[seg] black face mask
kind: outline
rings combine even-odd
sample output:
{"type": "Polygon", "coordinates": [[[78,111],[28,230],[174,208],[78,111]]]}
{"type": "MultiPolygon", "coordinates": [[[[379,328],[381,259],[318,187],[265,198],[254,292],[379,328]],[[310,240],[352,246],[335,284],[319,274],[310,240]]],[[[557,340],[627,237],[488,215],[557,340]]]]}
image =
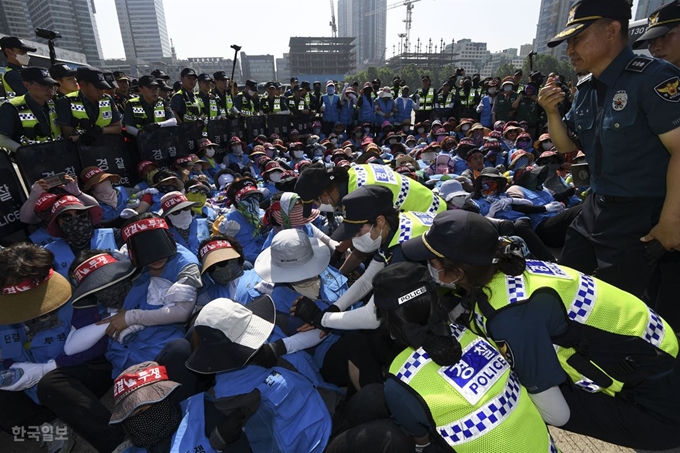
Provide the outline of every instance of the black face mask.
{"type": "Polygon", "coordinates": [[[94,293],[94,295],[98,303],[104,307],[117,310],[121,308],[132,286],[132,279],[127,278],[110,286],[94,293]]]}
{"type": "Polygon", "coordinates": [[[180,424],[182,419],[182,410],[179,402],[173,394],[158,403],[155,403],[147,410],[127,419],[122,422],[122,427],[134,445],[139,447],[150,448],[162,442],[173,435],[176,431],[180,424]]]}
{"type": "Polygon", "coordinates": [[[83,248],[88,246],[93,234],[94,229],[89,214],[85,213],[81,213],[77,216],[63,217],[61,221],[61,230],[64,241],[70,246],[77,248],[83,248]]]}
{"type": "Polygon", "coordinates": [[[44,331],[52,329],[58,326],[62,323],[58,315],[57,309],[54,311],[30,320],[23,322],[27,329],[27,337],[29,341],[38,333],[44,331]]]}
{"type": "Polygon", "coordinates": [[[239,265],[238,260],[236,259],[232,259],[227,262],[224,266],[217,267],[216,266],[214,270],[210,270],[209,273],[214,282],[220,285],[228,285],[230,282],[239,277],[242,276],[244,271],[243,266],[239,265]]]}
{"type": "Polygon", "coordinates": [[[536,166],[531,169],[527,171],[521,176],[517,182],[517,184],[527,189],[532,190],[541,190],[543,184],[546,180],[549,175],[548,166],[536,166]]]}

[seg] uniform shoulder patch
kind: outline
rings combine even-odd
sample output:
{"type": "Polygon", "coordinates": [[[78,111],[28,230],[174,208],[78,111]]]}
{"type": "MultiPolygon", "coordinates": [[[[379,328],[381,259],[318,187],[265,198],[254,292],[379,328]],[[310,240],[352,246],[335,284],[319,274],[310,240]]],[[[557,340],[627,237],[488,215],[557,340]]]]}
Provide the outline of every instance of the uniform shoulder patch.
{"type": "Polygon", "coordinates": [[[653,88],[656,94],[666,101],[676,103],[680,103],[680,92],[679,88],[680,84],[680,76],[674,76],[662,82],[653,88]]]}
{"type": "Polygon", "coordinates": [[[650,64],[654,62],[654,59],[643,55],[639,55],[634,58],[626,65],[625,69],[632,72],[643,73],[650,64]]]}
{"type": "Polygon", "coordinates": [[[577,86],[578,87],[592,80],[592,74],[589,74],[585,76],[578,81],[577,86]]]}
{"type": "Polygon", "coordinates": [[[508,341],[502,340],[496,340],[495,342],[498,349],[508,363],[513,370],[515,366],[515,360],[514,355],[510,347],[507,342],[508,341]]]}

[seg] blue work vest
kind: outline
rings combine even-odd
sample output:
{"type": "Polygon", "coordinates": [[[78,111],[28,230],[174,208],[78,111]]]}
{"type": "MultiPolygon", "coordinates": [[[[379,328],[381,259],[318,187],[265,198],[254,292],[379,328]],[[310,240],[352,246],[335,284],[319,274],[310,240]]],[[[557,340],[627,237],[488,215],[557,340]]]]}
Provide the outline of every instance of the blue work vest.
{"type": "Polygon", "coordinates": [[[374,107],[373,102],[374,98],[371,96],[362,95],[363,99],[361,106],[359,108],[359,114],[358,118],[360,123],[366,123],[364,122],[374,123],[375,121],[374,107]]]}
{"type": "Polygon", "coordinates": [[[102,222],[112,221],[118,218],[121,212],[126,208],[126,204],[129,197],[127,191],[122,187],[115,187],[118,193],[117,200],[117,207],[115,208],[107,204],[100,202],[99,204],[102,209],[103,213],[102,222]]]}
{"type": "MultiPolygon", "coordinates": [[[[523,193],[526,200],[530,200],[534,206],[542,206],[554,201],[555,201],[552,195],[548,192],[544,190],[538,191],[530,190],[520,186],[519,186],[523,193]]],[[[546,219],[552,217],[558,213],[552,213],[544,212],[542,213],[529,214],[528,216],[531,221],[532,229],[536,230],[537,226],[546,219]]]]}
{"type": "MultiPolygon", "coordinates": [[[[54,255],[54,269],[63,276],[68,279],[68,270],[70,266],[75,259],[75,257],[69,245],[61,238],[56,238],[54,242],[46,245],[45,248],[51,251],[54,255]]],[[[116,250],[117,246],[115,240],[113,229],[109,228],[94,229],[90,249],[101,249],[111,251],[116,250]]]]}
{"type": "MultiPolygon", "coordinates": [[[[179,274],[183,268],[190,264],[200,265],[197,256],[180,244],[177,244],[177,253],[169,259],[160,277],[161,277],[172,282],[177,282],[179,274]]],[[[145,270],[144,274],[149,274],[145,270]]]]}
{"type": "MultiPolygon", "coordinates": [[[[70,331],[73,308],[70,303],[66,303],[56,311],[60,322],[58,326],[44,331],[38,332],[29,343],[26,334],[25,325],[21,323],[6,325],[0,325],[0,349],[2,360],[10,359],[16,362],[45,363],[64,353],[64,345],[70,331]]],[[[37,384],[23,391],[36,403],[40,404],[37,395],[37,384]]]]}
{"type": "Polygon", "coordinates": [[[482,105],[482,110],[480,114],[480,122],[484,127],[491,128],[493,127],[493,114],[492,116],[493,98],[487,95],[483,97],[481,101],[482,105]]]}
{"type": "Polygon", "coordinates": [[[232,220],[238,223],[241,228],[234,238],[241,244],[243,248],[245,259],[253,264],[262,249],[262,245],[265,239],[263,235],[258,232],[254,235],[255,227],[247,221],[243,215],[238,210],[232,210],[226,214],[225,218],[228,220],[232,220]]]}
{"type": "Polygon", "coordinates": [[[297,453],[301,452],[320,453],[324,451],[331,433],[332,423],[330,415],[320,395],[310,380],[298,373],[279,367],[268,369],[253,365],[247,365],[238,369],[217,374],[214,389],[216,399],[249,393],[255,389],[259,390],[261,398],[259,408],[244,426],[253,453],[297,453]]]}
{"type": "Polygon", "coordinates": [[[53,242],[58,239],[49,234],[45,228],[40,227],[29,236],[31,242],[35,244],[43,247],[53,242]]]}
{"type": "Polygon", "coordinates": [[[394,100],[390,98],[385,99],[381,98],[376,98],[374,106],[377,105],[382,113],[388,113],[393,115],[388,118],[375,114],[375,122],[382,122],[387,121],[391,124],[395,122],[395,117],[392,113],[394,108],[394,100]]]}
{"type": "Polygon", "coordinates": [[[325,105],[325,110],[322,116],[323,121],[336,123],[339,119],[340,111],[338,107],[340,100],[339,96],[336,93],[331,96],[326,94],[321,97],[322,105],[325,105]]]}
{"type": "Polygon", "coordinates": [[[345,126],[349,126],[354,122],[355,101],[349,100],[342,104],[339,110],[339,119],[338,121],[342,122],[345,126]]]}
{"type": "Polygon", "coordinates": [[[207,219],[199,217],[194,214],[189,230],[189,238],[188,242],[184,239],[175,226],[169,226],[168,230],[173,236],[177,244],[182,246],[196,255],[198,251],[199,244],[204,240],[210,237],[210,226],[207,219]]]}
{"type": "Polygon", "coordinates": [[[414,101],[410,98],[399,97],[395,100],[397,109],[397,112],[394,118],[396,123],[400,123],[406,119],[410,120],[413,112],[414,101]]]}

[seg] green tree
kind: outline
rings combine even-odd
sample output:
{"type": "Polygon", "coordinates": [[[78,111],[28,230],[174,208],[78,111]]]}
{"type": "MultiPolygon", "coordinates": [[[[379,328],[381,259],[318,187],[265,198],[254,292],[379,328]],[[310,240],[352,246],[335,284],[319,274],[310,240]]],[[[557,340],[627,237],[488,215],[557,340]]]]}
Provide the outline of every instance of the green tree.
{"type": "MultiPolygon", "coordinates": [[[[533,71],[540,71],[546,78],[552,72],[559,73],[559,64],[558,60],[554,57],[550,55],[543,55],[539,54],[534,56],[533,61],[533,71]]],[[[528,57],[527,57],[524,62],[522,70],[524,74],[524,78],[528,80],[528,76],[531,72],[530,65],[530,61],[528,57]]]]}
{"type": "Polygon", "coordinates": [[[496,72],[495,76],[500,78],[502,79],[507,76],[511,76],[515,73],[516,68],[509,63],[506,63],[499,67],[497,71],[496,72]]]}
{"type": "Polygon", "coordinates": [[[402,69],[400,77],[404,80],[409,87],[411,93],[414,93],[417,88],[421,86],[420,79],[421,75],[418,67],[413,64],[409,64],[402,69]]]}
{"type": "Polygon", "coordinates": [[[565,77],[565,82],[572,82],[575,86],[577,82],[577,75],[570,61],[566,59],[559,61],[559,68],[558,70],[559,74],[565,77]]]}
{"type": "Polygon", "coordinates": [[[377,73],[377,77],[381,80],[382,86],[392,86],[392,82],[395,76],[394,72],[391,68],[385,67],[379,67],[377,73]]]}

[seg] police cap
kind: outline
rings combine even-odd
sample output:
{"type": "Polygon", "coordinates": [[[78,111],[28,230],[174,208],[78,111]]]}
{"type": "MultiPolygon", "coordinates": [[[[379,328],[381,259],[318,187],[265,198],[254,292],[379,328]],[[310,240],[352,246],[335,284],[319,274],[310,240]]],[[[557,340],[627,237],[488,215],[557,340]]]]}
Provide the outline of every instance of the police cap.
{"type": "Polygon", "coordinates": [[[104,71],[103,73],[105,81],[114,88],[119,88],[119,86],[116,81],[113,72],[109,71],[104,71]]]}
{"type": "Polygon", "coordinates": [[[566,28],[559,33],[551,40],[547,44],[548,47],[555,47],[565,40],[575,36],[582,32],[589,26],[597,20],[606,18],[616,20],[627,23],[631,17],[631,3],[627,0],[578,0],[572,7],[569,13],[566,28]]]}
{"type": "Polygon", "coordinates": [[[253,89],[257,89],[257,82],[251,79],[249,79],[245,82],[245,86],[253,89]]]}
{"type": "Polygon", "coordinates": [[[141,77],[140,77],[138,81],[138,86],[141,87],[153,88],[154,87],[160,87],[159,83],[157,82],[155,77],[150,75],[145,75],[141,77]]]}
{"type": "Polygon", "coordinates": [[[634,42],[633,48],[637,49],[643,46],[646,42],[665,35],[669,31],[676,26],[680,25],[680,2],[674,1],[656,10],[649,16],[647,29],[643,35],[634,42]]]}
{"type": "Polygon", "coordinates": [[[229,78],[227,75],[225,71],[218,71],[213,74],[214,81],[215,80],[229,80],[229,78]]]}
{"type": "Polygon", "coordinates": [[[343,204],[345,215],[341,224],[332,234],[332,239],[338,241],[344,241],[350,239],[356,235],[366,223],[380,215],[384,215],[394,211],[393,193],[389,188],[377,185],[364,185],[343,198],[343,204]]]}
{"type": "Polygon", "coordinates": [[[105,80],[103,72],[97,68],[89,66],[83,66],[78,68],[76,74],[76,78],[78,82],[87,82],[99,89],[112,89],[113,87],[105,80]]]}
{"type": "Polygon", "coordinates": [[[36,52],[36,48],[28,46],[24,41],[17,37],[9,36],[5,36],[7,37],[0,38],[0,48],[5,49],[18,49],[32,52],[36,52]]]}
{"type": "Polygon", "coordinates": [[[182,78],[185,77],[197,77],[197,75],[195,71],[193,69],[189,68],[185,68],[181,71],[180,75],[182,78]]]}
{"type": "Polygon", "coordinates": [[[76,75],[76,70],[63,63],[55,64],[51,66],[49,70],[50,74],[54,79],[58,79],[66,77],[71,77],[76,75]]]}
{"type": "Polygon", "coordinates": [[[201,73],[198,77],[198,81],[201,82],[212,82],[213,80],[213,79],[209,74],[205,73],[201,73]]]}
{"type": "Polygon", "coordinates": [[[52,86],[59,83],[52,78],[48,70],[44,68],[38,67],[28,67],[21,70],[21,76],[23,81],[28,82],[33,82],[38,83],[45,86],[52,86]]]}

